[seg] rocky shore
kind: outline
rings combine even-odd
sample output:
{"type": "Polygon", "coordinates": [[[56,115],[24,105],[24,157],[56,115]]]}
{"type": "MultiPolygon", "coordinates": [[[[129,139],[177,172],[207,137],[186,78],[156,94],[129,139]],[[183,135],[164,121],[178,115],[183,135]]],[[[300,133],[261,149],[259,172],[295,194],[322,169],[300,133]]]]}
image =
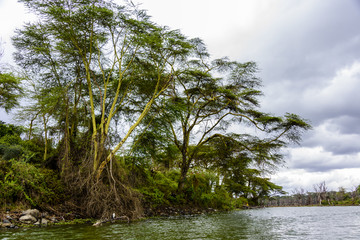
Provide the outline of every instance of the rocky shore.
{"type": "MultiPolygon", "coordinates": [[[[111,219],[100,219],[96,221],[87,219],[72,217],[65,215],[62,216],[60,215],[51,214],[47,212],[41,212],[37,209],[29,209],[24,211],[7,211],[0,214],[0,229],[26,227],[38,227],[57,224],[76,223],[84,223],[86,222],[91,223],[95,226],[99,226],[103,223],[117,221],[128,222],[131,220],[126,216],[114,217],[111,219]]],[[[181,207],[170,207],[163,207],[154,209],[150,208],[145,209],[144,214],[144,218],[153,217],[185,216],[197,215],[217,212],[216,209],[209,208],[203,209],[199,208],[181,207]]]]}
{"type": "Polygon", "coordinates": [[[57,216],[48,214],[47,212],[40,212],[39,210],[35,209],[27,209],[29,210],[19,212],[15,211],[8,211],[0,215],[1,217],[0,228],[16,228],[24,226],[45,226],[50,224],[54,224],[63,220],[64,220],[57,216]]]}

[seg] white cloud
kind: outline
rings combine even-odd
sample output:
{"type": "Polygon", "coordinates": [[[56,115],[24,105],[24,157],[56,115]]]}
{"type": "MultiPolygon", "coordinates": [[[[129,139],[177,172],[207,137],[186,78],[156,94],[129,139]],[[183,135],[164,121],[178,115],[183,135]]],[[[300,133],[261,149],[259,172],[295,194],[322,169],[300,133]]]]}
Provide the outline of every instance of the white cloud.
{"type": "Polygon", "coordinates": [[[0,0],[0,28],[1,30],[0,35],[1,45],[4,51],[4,55],[0,62],[7,63],[13,63],[12,58],[12,53],[14,50],[11,43],[11,37],[13,36],[15,29],[20,28],[26,22],[34,20],[35,16],[29,13],[22,4],[16,1],[12,0],[0,0]]]}
{"type": "Polygon", "coordinates": [[[359,152],[351,154],[336,155],[333,153],[324,149],[322,145],[317,147],[305,147],[295,148],[289,149],[289,158],[287,166],[288,166],[292,169],[302,169],[306,170],[310,172],[315,172],[319,171],[324,172],[329,171],[335,169],[352,168],[356,167],[360,168],[360,154],[359,152]]]}
{"type": "Polygon", "coordinates": [[[360,185],[360,168],[348,168],[346,169],[340,169],[334,170],[327,172],[322,172],[310,173],[302,169],[290,169],[288,170],[284,169],[272,177],[271,180],[275,183],[281,186],[285,186],[284,190],[291,194],[294,189],[302,188],[308,191],[314,191],[313,186],[320,183],[324,181],[330,190],[338,190],[340,186],[345,188],[349,191],[354,189],[354,187],[360,185]]]}

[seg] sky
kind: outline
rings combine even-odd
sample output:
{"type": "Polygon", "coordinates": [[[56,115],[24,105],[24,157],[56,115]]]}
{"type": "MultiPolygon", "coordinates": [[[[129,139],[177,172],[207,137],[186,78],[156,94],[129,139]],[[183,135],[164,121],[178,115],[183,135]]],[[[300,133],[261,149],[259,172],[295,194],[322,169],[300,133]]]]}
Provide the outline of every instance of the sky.
{"type": "MultiPolygon", "coordinates": [[[[259,69],[258,77],[262,78],[264,95],[261,100],[261,110],[278,115],[283,115],[288,112],[298,114],[311,122],[313,129],[305,133],[301,145],[292,145],[285,149],[285,166],[280,168],[276,174],[271,176],[271,180],[290,193],[301,188],[312,192],[315,184],[325,181],[329,189],[334,190],[343,187],[350,191],[360,184],[360,33],[359,25],[360,19],[360,0],[225,0],[221,1],[213,0],[133,0],[150,14],[154,22],[168,26],[172,29],[180,29],[182,33],[191,38],[198,37],[204,40],[213,58],[228,56],[230,59],[242,62],[251,61],[257,62],[259,69]]],[[[11,63],[12,48],[10,38],[15,28],[20,28],[24,22],[34,18],[24,10],[22,5],[14,0],[0,0],[0,35],[4,48],[2,63],[11,63]]],[[[12,121],[1,110],[0,120],[12,121]]]]}

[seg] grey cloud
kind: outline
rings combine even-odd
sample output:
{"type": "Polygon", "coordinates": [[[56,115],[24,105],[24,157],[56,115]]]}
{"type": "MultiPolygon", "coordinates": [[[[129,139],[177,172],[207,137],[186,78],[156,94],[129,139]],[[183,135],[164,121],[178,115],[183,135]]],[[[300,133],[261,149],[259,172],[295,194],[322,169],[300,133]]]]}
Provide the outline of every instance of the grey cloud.
{"type": "MultiPolygon", "coordinates": [[[[350,1],[327,1],[320,4],[315,0],[317,8],[309,10],[309,14],[305,11],[301,16],[297,15],[296,19],[286,19],[273,29],[269,29],[264,35],[263,41],[268,41],[258,52],[259,65],[262,70],[261,75],[264,80],[265,88],[265,93],[264,106],[274,112],[284,112],[298,109],[304,114],[313,116],[319,114],[319,119],[328,115],[320,113],[325,109],[319,108],[313,109],[317,102],[309,103],[303,103],[304,93],[313,91],[312,94],[317,94],[314,90],[326,87],[340,69],[351,64],[355,61],[360,59],[358,54],[360,51],[360,37],[358,29],[358,22],[360,22],[360,12],[358,8],[354,8],[354,3],[350,1]]],[[[347,98],[351,96],[342,96],[336,99],[347,98]]],[[[331,104],[332,99],[324,99],[331,104]]],[[[326,109],[327,113],[333,111],[333,109],[326,109]]]]}
{"type": "Polygon", "coordinates": [[[312,152],[313,154],[309,153],[309,155],[303,154],[302,159],[298,159],[298,156],[288,162],[288,166],[292,169],[303,169],[309,172],[326,172],[337,169],[360,168],[360,162],[359,155],[357,154],[334,155],[330,153],[326,152],[320,152],[316,153],[312,152]]]}
{"type": "Polygon", "coordinates": [[[305,162],[299,162],[296,164],[291,165],[291,168],[296,169],[303,169],[309,172],[326,172],[331,171],[337,169],[357,168],[360,168],[360,163],[356,162],[334,162],[320,161],[318,162],[313,162],[309,163],[305,162]]]}
{"type": "Polygon", "coordinates": [[[334,119],[332,119],[333,124],[337,125],[340,132],[346,134],[360,134],[360,118],[359,113],[360,111],[355,111],[357,112],[353,115],[357,115],[359,117],[347,116],[342,116],[338,118],[334,119]]]}
{"type": "MultiPolygon", "coordinates": [[[[282,22],[278,23],[278,31],[274,30],[275,37],[272,37],[272,51],[277,58],[283,58],[286,63],[287,68],[283,72],[285,77],[291,77],[291,79],[298,79],[302,81],[306,78],[327,74],[329,76],[337,68],[350,63],[358,57],[358,51],[353,50],[360,50],[360,43],[358,27],[358,23],[360,20],[360,11],[353,7],[354,3],[350,1],[333,1],[315,1],[311,7],[294,6],[294,11],[299,13],[293,17],[289,14],[284,20],[280,18],[282,22]]],[[[266,34],[272,34],[271,28],[266,34]]]]}
{"type": "Polygon", "coordinates": [[[322,147],[325,151],[330,153],[334,155],[340,155],[353,154],[360,153],[360,144],[359,146],[360,138],[360,134],[350,130],[350,128],[342,123],[338,125],[338,121],[354,121],[351,119],[345,118],[345,120],[341,120],[344,118],[339,119],[332,119],[328,120],[321,124],[315,127],[314,130],[304,135],[304,140],[300,146],[311,148],[312,147],[322,147]]]}
{"type": "Polygon", "coordinates": [[[314,127],[313,131],[304,135],[302,146],[311,147],[320,147],[335,156],[332,162],[311,159],[315,162],[309,162],[305,159],[299,159],[297,163],[289,167],[306,169],[310,171],[328,171],[332,169],[352,166],[353,162],[346,164],[340,157],[347,154],[351,155],[360,152],[360,109],[357,105],[360,101],[360,71],[356,71],[356,62],[360,62],[360,34],[358,28],[358,22],[360,22],[360,8],[352,1],[313,1],[313,6],[300,4],[292,6],[289,10],[294,16],[289,15],[282,17],[264,32],[261,39],[264,43],[255,42],[260,48],[252,50],[252,54],[257,53],[261,70],[260,74],[264,81],[265,86],[264,90],[265,94],[262,105],[264,110],[277,114],[288,112],[296,113],[311,121],[314,127]],[[350,75],[347,71],[354,71],[350,75]]]}

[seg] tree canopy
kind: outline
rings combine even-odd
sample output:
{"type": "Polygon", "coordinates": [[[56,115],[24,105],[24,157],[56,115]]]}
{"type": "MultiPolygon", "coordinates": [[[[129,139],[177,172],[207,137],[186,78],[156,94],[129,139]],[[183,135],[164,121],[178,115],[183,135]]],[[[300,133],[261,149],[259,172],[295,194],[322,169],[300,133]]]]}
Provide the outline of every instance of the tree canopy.
{"type": "MultiPolygon", "coordinates": [[[[8,112],[15,107],[19,105],[18,99],[20,98],[22,93],[22,89],[20,85],[20,79],[13,74],[14,73],[3,71],[5,70],[0,70],[0,108],[4,108],[6,112],[8,112]]],[[[1,59],[3,54],[3,50],[0,41],[0,61],[1,59]]]]}
{"type": "Polygon", "coordinates": [[[149,121],[158,122],[150,127],[154,137],[159,136],[165,141],[171,142],[176,147],[181,156],[181,177],[179,185],[180,190],[186,178],[187,173],[199,151],[203,146],[217,139],[234,139],[237,143],[237,152],[249,154],[253,160],[260,164],[277,164],[280,157],[278,150],[291,142],[299,142],[302,130],[310,129],[310,125],[302,118],[294,114],[287,114],[282,117],[269,114],[260,111],[258,97],[263,94],[260,90],[261,80],[256,77],[257,68],[254,62],[239,63],[235,61],[231,61],[226,58],[211,60],[205,46],[201,40],[195,38],[192,42],[194,46],[193,57],[184,63],[173,75],[174,81],[162,96],[154,111],[154,115],[149,116],[149,121]],[[254,128],[262,133],[263,137],[248,134],[248,128],[254,128]],[[230,126],[237,131],[235,135],[228,131],[230,126]]]}

